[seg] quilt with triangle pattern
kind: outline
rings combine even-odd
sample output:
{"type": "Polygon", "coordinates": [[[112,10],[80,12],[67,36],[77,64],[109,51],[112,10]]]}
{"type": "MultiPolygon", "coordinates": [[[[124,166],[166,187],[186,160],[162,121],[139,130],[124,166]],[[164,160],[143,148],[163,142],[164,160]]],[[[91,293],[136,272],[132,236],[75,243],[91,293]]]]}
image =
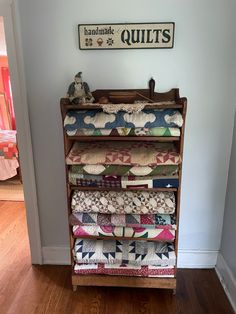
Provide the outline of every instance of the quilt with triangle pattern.
{"type": "Polygon", "coordinates": [[[74,271],[76,274],[83,275],[96,274],[111,275],[130,276],[153,277],[174,277],[175,271],[173,266],[166,267],[152,266],[153,265],[138,266],[126,264],[104,264],[99,263],[95,264],[74,264],[74,271]]]}
{"type": "Polygon", "coordinates": [[[173,214],[175,211],[175,196],[173,192],[157,192],[151,191],[149,192],[137,190],[139,191],[79,191],[75,190],[72,196],[71,207],[74,212],[86,212],[118,214],[153,214],[157,213],[164,214],[173,214]]]}
{"type": "Polygon", "coordinates": [[[173,143],[144,142],[125,142],[121,141],[113,142],[104,142],[75,142],[66,159],[66,163],[69,165],[97,165],[122,165],[145,166],[170,165],[177,165],[181,162],[181,158],[173,143]]]}
{"type": "Polygon", "coordinates": [[[90,129],[76,129],[72,131],[67,130],[67,135],[70,136],[155,136],[159,137],[160,136],[165,136],[169,137],[171,136],[175,136],[179,137],[180,135],[180,129],[178,128],[170,128],[159,127],[155,128],[126,128],[104,129],[100,128],[90,129]]]}
{"type": "Polygon", "coordinates": [[[176,218],[174,214],[168,215],[170,214],[113,214],[91,213],[82,213],[74,212],[69,216],[70,225],[74,226],[78,225],[83,226],[108,226],[125,227],[146,228],[150,228],[171,229],[176,230],[176,218]]]}
{"type": "Polygon", "coordinates": [[[147,240],[170,241],[168,242],[174,241],[175,237],[175,230],[169,229],[154,228],[132,227],[127,227],[105,226],[84,226],[76,225],[72,227],[73,236],[78,237],[84,237],[82,238],[91,237],[109,237],[132,238],[143,238],[147,240]]]}
{"type": "Polygon", "coordinates": [[[173,243],[165,242],[161,242],[141,241],[137,240],[133,241],[123,240],[103,240],[99,239],[97,240],[76,238],[74,248],[74,258],[76,263],[87,263],[92,264],[96,263],[113,264],[147,265],[166,266],[175,266],[176,258],[173,243]]]}

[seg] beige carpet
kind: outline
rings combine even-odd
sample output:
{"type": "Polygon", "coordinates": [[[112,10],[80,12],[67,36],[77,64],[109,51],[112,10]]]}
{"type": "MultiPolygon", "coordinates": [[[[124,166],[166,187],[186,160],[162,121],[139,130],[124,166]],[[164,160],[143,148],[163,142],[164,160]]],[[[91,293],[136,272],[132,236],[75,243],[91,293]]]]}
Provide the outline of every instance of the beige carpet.
{"type": "Polygon", "coordinates": [[[8,181],[0,182],[0,200],[13,201],[24,201],[23,186],[20,181],[16,180],[10,180],[8,181]]]}

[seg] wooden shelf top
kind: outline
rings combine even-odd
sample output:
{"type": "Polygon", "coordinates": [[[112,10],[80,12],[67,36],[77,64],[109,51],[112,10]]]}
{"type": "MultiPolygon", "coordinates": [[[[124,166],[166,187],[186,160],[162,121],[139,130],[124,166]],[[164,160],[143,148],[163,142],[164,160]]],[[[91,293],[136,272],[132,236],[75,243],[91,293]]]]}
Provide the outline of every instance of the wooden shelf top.
{"type": "Polygon", "coordinates": [[[99,141],[139,141],[148,142],[146,141],[163,142],[171,142],[180,141],[180,137],[174,136],[166,137],[168,136],[136,136],[138,137],[134,136],[68,136],[67,134],[67,139],[71,140],[84,141],[82,142],[99,141]]]}
{"type": "MultiPolygon", "coordinates": [[[[81,105],[83,104],[78,105],[72,104],[64,104],[64,109],[67,110],[92,110],[94,109],[98,110],[102,110],[101,106],[95,104],[87,105],[89,104],[81,105]]],[[[171,108],[175,109],[179,109],[183,108],[183,105],[181,104],[176,103],[174,104],[168,104],[152,105],[148,105],[143,109],[173,109],[171,108]]],[[[115,103],[114,106],[116,105],[115,103]]]]}
{"type": "Polygon", "coordinates": [[[70,185],[70,188],[73,190],[90,191],[117,191],[115,192],[122,191],[147,191],[152,192],[150,191],[159,192],[175,192],[179,189],[177,188],[134,188],[136,187],[128,188],[120,188],[112,187],[108,188],[94,187],[85,187],[70,185]]]}

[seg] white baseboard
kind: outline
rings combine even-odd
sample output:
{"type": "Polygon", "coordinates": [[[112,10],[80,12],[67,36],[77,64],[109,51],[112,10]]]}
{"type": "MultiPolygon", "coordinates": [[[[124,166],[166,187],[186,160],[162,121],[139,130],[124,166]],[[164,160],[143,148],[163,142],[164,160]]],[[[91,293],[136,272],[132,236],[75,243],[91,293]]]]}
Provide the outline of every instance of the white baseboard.
{"type": "MultiPolygon", "coordinates": [[[[214,268],[216,264],[217,257],[218,251],[211,251],[183,250],[179,250],[178,259],[178,268],[214,268]]],[[[62,265],[70,265],[70,254],[69,247],[43,247],[42,250],[43,260],[43,264],[62,265]]]]}
{"type": "Polygon", "coordinates": [[[236,314],[236,279],[233,275],[231,270],[223,257],[221,253],[218,254],[218,255],[216,267],[216,271],[220,281],[231,304],[236,314]]]}
{"type": "Polygon", "coordinates": [[[178,268],[204,268],[202,269],[210,268],[214,268],[216,264],[217,259],[218,251],[212,251],[206,250],[208,251],[196,250],[187,250],[179,249],[178,254],[178,268]]]}

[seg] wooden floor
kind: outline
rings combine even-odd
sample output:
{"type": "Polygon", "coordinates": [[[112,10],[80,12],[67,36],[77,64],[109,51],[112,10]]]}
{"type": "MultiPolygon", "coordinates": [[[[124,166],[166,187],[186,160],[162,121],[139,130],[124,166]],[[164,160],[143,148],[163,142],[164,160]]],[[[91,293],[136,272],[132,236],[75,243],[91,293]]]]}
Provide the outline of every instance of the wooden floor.
{"type": "Polygon", "coordinates": [[[80,314],[94,313],[107,314],[135,314],[139,313],[168,314],[182,313],[191,314],[211,313],[216,314],[227,314],[233,312],[221,286],[214,270],[178,270],[178,284],[176,296],[171,296],[173,292],[153,289],[100,288],[91,288],[81,287],[73,294],[70,284],[70,268],[66,266],[31,266],[30,262],[29,249],[25,220],[24,203],[18,202],[0,202],[0,313],[28,314],[35,313],[64,313],[69,314],[73,313],[80,314]]]}

